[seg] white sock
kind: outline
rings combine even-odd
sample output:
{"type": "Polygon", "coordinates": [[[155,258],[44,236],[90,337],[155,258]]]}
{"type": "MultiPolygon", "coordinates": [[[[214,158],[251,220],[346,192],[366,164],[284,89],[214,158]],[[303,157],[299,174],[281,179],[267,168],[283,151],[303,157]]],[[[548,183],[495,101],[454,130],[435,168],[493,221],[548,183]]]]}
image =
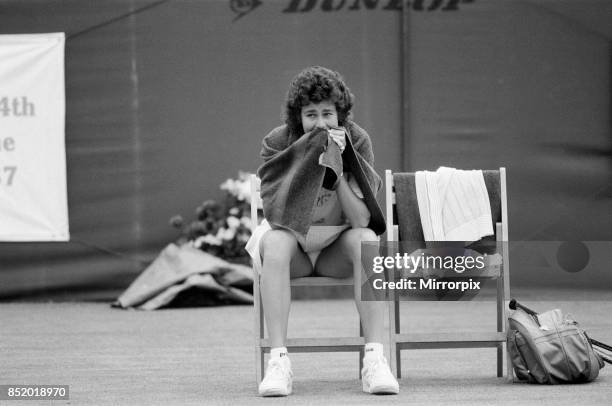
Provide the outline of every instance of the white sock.
{"type": "Polygon", "coordinates": [[[286,357],[288,356],[288,352],[286,347],[277,347],[275,348],[271,348],[270,353],[271,358],[275,358],[286,357]]]}
{"type": "Polygon", "coordinates": [[[365,352],[364,359],[366,361],[376,359],[380,357],[384,356],[383,349],[383,344],[381,343],[370,342],[365,344],[364,351],[365,352]]]}

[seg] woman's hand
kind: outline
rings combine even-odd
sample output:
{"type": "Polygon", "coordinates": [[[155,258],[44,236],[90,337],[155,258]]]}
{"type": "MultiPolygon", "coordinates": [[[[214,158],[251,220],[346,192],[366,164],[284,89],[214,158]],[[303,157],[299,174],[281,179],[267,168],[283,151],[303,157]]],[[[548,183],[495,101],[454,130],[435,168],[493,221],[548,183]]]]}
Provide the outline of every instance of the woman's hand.
{"type": "Polygon", "coordinates": [[[332,128],[328,130],[328,132],[333,141],[337,144],[340,149],[341,152],[343,152],[346,146],[346,134],[344,130],[345,129],[336,129],[332,128]]]}

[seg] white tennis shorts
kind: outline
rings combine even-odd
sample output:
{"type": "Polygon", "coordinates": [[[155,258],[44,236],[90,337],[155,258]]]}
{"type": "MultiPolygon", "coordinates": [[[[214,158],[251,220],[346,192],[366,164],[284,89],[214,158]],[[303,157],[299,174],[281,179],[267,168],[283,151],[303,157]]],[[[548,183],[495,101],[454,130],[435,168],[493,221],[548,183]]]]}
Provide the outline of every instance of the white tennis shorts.
{"type": "MultiPolygon", "coordinates": [[[[305,243],[300,245],[309,258],[314,268],[317,259],[323,249],[333,243],[340,235],[340,234],[351,226],[348,224],[337,226],[311,226],[307,234],[305,243]]],[[[261,224],[257,226],[247,243],[245,248],[253,260],[254,268],[261,273],[262,265],[262,260],[260,250],[261,239],[266,232],[272,229],[269,223],[264,219],[261,224]]]]}

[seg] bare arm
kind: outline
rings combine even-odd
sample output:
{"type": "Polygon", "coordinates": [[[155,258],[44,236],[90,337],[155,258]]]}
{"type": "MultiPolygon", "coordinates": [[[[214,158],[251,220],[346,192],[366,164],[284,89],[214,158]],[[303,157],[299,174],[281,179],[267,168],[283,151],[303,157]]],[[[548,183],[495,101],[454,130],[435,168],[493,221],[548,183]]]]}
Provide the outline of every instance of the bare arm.
{"type": "Polygon", "coordinates": [[[352,228],[365,228],[369,223],[370,217],[370,213],[366,205],[352,190],[344,176],[341,176],[338,186],[336,190],[341,207],[343,212],[347,218],[352,228]]]}

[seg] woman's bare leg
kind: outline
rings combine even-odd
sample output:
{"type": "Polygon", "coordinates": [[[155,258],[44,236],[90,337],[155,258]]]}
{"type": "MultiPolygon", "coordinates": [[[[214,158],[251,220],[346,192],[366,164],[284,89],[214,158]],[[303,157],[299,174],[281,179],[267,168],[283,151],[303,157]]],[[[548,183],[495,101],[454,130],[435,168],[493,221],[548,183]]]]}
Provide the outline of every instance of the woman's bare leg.
{"type": "Polygon", "coordinates": [[[355,281],[354,288],[355,303],[359,313],[364,330],[365,342],[385,343],[384,325],[385,307],[385,301],[361,301],[361,284],[364,279],[364,274],[362,270],[361,245],[362,241],[373,243],[378,241],[378,236],[369,228],[355,228],[344,231],[336,241],[324,249],[319,257],[315,266],[315,272],[320,275],[341,278],[353,276],[355,281]]]}
{"type": "Polygon", "coordinates": [[[296,238],[290,232],[283,230],[270,230],[262,237],[260,249],[263,260],[260,285],[262,302],[271,348],[284,347],[286,342],[288,319],[291,299],[290,278],[306,276],[312,273],[312,266],[307,256],[298,246],[296,238]]]}

